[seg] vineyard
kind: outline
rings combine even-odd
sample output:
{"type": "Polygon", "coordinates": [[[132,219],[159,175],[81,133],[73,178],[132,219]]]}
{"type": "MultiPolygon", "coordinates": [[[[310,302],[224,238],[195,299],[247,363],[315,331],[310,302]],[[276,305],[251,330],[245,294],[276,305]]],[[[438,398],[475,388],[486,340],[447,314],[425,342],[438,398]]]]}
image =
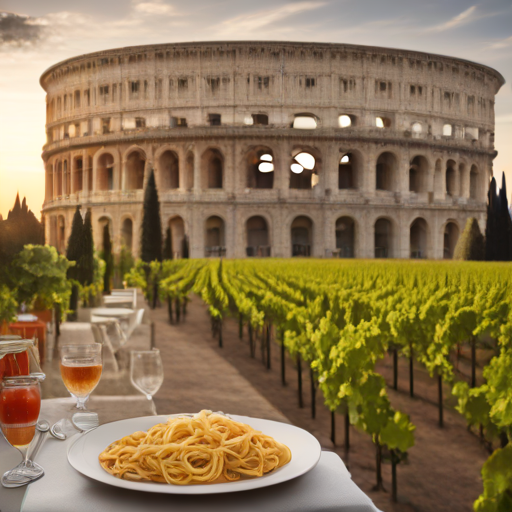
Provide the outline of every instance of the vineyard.
{"type": "MultiPolygon", "coordinates": [[[[269,367],[271,350],[280,350],[282,382],[291,377],[285,375],[284,357],[292,357],[296,362],[300,405],[302,398],[302,372],[307,369],[311,377],[311,397],[320,389],[331,416],[333,443],[336,418],[342,417],[346,427],[345,442],[348,446],[349,425],[371,436],[375,447],[377,487],[382,486],[381,464],[384,452],[392,461],[392,498],[397,496],[397,467],[414,445],[415,428],[405,411],[395,410],[390,403],[384,378],[376,372],[375,365],[389,353],[394,363],[393,388],[397,386],[398,357],[409,359],[409,392],[414,396],[414,363],[423,365],[438,387],[439,428],[443,427],[443,383],[450,385],[459,411],[487,446],[490,456],[482,468],[483,492],[473,506],[477,512],[512,511],[512,422],[512,271],[508,264],[417,262],[388,262],[315,260],[171,260],[145,267],[140,263],[126,276],[129,284],[143,288],[150,303],[156,304],[158,299],[167,303],[171,322],[181,315],[192,293],[198,294],[208,306],[214,335],[223,346],[223,321],[228,317],[236,318],[241,334],[246,330],[249,338],[249,354],[255,358],[257,349],[269,367]],[[457,363],[461,350],[471,354],[471,370],[467,377],[458,370],[457,363]],[[482,372],[477,371],[476,350],[484,349],[491,355],[482,372]]],[[[310,413],[315,417],[317,404],[313,398],[310,413]]]]}

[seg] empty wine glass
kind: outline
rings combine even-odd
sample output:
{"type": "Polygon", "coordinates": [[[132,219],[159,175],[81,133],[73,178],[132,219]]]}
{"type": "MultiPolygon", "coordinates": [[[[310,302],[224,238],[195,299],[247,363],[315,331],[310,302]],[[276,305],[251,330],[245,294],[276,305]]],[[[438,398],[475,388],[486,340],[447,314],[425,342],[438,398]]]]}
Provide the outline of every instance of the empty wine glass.
{"type": "Polygon", "coordinates": [[[164,375],[162,361],[160,356],[160,352],[157,348],[149,351],[131,351],[130,372],[130,378],[133,385],[146,396],[148,400],[152,400],[153,395],[158,391],[162,384],[164,379],[164,375]]]}

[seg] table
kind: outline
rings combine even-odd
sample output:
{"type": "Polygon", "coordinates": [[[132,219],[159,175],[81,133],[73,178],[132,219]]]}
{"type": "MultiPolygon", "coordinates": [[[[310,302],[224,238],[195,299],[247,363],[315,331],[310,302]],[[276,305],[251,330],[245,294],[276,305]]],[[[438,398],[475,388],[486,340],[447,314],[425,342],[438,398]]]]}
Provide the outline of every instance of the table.
{"type": "MultiPolygon", "coordinates": [[[[99,418],[101,424],[122,419],[133,417],[154,415],[154,403],[141,395],[127,396],[92,396],[88,402],[89,409],[98,412],[99,418]]],[[[64,417],[70,417],[74,400],[70,397],[65,398],[47,399],[42,400],[40,418],[46,419],[52,424],[64,417]]],[[[5,489],[0,484],[0,512],[20,512],[21,506],[28,489],[35,483],[30,486],[16,489],[5,489]]],[[[20,463],[21,457],[18,451],[10,446],[0,433],[0,475],[20,463]]],[[[53,448],[65,449],[66,442],[58,441],[48,437],[35,460],[41,461],[44,454],[53,458],[53,448]]],[[[65,469],[69,467],[66,456],[66,450],[58,459],[58,465],[65,469]]],[[[40,481],[48,486],[48,472],[40,481]]],[[[57,501],[64,506],[62,510],[68,512],[69,508],[65,502],[57,501]]],[[[56,489],[60,489],[60,484],[58,480],[51,485],[56,489]]],[[[45,460],[43,465],[48,466],[45,460]]]]}
{"type": "Polygon", "coordinates": [[[91,315],[107,317],[115,317],[124,318],[128,317],[134,313],[134,309],[124,308],[95,308],[91,310],[91,315]]]}
{"type": "MultiPolygon", "coordinates": [[[[372,502],[353,482],[344,464],[337,454],[330,452],[322,452],[320,461],[316,468],[299,478],[261,490],[248,491],[228,494],[199,496],[184,496],[135,492],[110,486],[85,477],[73,469],[67,461],[67,451],[80,433],[64,442],[49,438],[42,447],[36,460],[45,468],[45,476],[24,489],[0,489],[1,512],[19,512],[24,497],[21,512],[67,512],[71,509],[75,512],[89,512],[93,510],[107,510],[111,512],[138,512],[145,509],[154,512],[325,512],[379,512],[372,502]]],[[[128,403],[124,397],[91,397],[91,408],[99,412],[101,423],[115,414],[130,417],[149,414],[140,409],[138,402],[146,397],[129,397],[133,403],[128,403]],[[98,401],[103,399],[103,411],[98,410],[98,401]]],[[[53,421],[62,416],[62,407],[71,405],[70,399],[43,400],[42,412],[53,421]]],[[[0,472],[12,467],[19,461],[19,456],[1,439],[0,444],[0,472]]]]}
{"type": "Polygon", "coordinates": [[[9,329],[11,333],[21,336],[22,338],[29,339],[36,338],[39,355],[41,363],[44,363],[45,359],[46,345],[46,322],[38,320],[36,321],[28,321],[30,322],[19,321],[9,324],[9,329]]]}

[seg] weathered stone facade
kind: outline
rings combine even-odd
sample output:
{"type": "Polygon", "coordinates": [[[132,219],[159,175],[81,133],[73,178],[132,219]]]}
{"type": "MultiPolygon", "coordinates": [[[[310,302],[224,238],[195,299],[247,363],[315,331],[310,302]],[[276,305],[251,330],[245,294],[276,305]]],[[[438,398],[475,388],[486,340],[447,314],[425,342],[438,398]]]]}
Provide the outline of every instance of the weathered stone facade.
{"type": "Polygon", "coordinates": [[[151,169],[155,169],[164,228],[171,226],[174,250],[179,257],[184,234],[188,235],[191,258],[222,254],[228,257],[310,255],[352,257],[451,257],[456,240],[468,217],[476,217],[484,227],[486,194],[494,156],[494,98],[505,79],[489,67],[458,59],[412,51],[338,44],[263,42],[217,42],[155,45],[110,50],[72,58],[50,68],[40,78],[47,95],[47,141],[43,154],[46,172],[46,195],[43,209],[47,241],[64,251],[76,204],[92,211],[95,242],[101,245],[101,226],[109,221],[116,253],[123,243],[138,255],[144,187],[151,169]],[[314,164],[302,165],[301,152],[314,157],[314,164]]]}

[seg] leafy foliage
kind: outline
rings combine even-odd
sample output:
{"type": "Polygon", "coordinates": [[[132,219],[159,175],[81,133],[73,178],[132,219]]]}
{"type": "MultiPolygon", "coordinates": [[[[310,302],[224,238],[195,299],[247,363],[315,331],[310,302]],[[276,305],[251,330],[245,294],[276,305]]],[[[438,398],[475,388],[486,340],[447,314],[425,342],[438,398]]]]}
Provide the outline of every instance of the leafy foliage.
{"type": "Polygon", "coordinates": [[[481,261],[485,259],[485,241],[481,232],[477,221],[474,217],[467,220],[465,228],[458,240],[454,253],[454,260],[481,261]]]}

